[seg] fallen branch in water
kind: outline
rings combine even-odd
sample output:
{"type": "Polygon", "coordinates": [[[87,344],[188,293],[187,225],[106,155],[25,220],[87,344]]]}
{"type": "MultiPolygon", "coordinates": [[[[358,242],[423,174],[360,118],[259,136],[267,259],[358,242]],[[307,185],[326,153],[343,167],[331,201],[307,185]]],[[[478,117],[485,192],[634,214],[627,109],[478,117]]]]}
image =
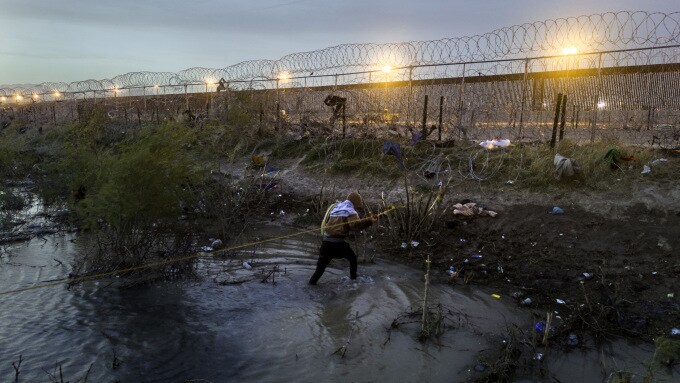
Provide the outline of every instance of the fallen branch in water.
{"type": "Polygon", "coordinates": [[[17,383],[19,377],[21,364],[23,360],[22,357],[22,355],[20,355],[19,358],[18,363],[14,362],[12,362],[12,365],[15,371],[15,383],[17,383]]]}
{"type": "MultiPolygon", "coordinates": [[[[272,269],[261,281],[261,283],[266,283],[271,276],[272,282],[272,284],[275,284],[275,276],[277,272],[281,272],[279,268],[279,265],[275,265],[272,269]]],[[[286,274],[288,269],[284,269],[284,274],[286,274]]]]}
{"type": "Polygon", "coordinates": [[[340,354],[342,359],[343,358],[344,358],[348,348],[349,343],[350,345],[352,334],[354,329],[354,325],[355,325],[358,319],[358,312],[356,312],[355,317],[351,325],[349,334],[347,340],[344,345],[340,347],[334,352],[330,355],[340,354]]]}

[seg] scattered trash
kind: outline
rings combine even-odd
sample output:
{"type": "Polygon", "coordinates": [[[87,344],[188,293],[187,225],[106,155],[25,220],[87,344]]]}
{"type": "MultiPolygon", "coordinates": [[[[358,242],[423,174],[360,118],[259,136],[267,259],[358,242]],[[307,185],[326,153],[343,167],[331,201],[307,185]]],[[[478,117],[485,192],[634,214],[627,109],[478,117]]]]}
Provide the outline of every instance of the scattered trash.
{"type": "Polygon", "coordinates": [[[267,157],[265,155],[261,154],[256,154],[258,155],[253,155],[251,158],[253,165],[260,167],[264,166],[265,165],[267,161],[267,157]]]}
{"type": "Polygon", "coordinates": [[[219,249],[223,247],[223,243],[220,239],[216,239],[212,241],[211,246],[214,249],[219,249]]]}
{"type": "Polygon", "coordinates": [[[467,217],[471,217],[476,215],[481,216],[497,217],[497,212],[478,207],[476,203],[470,202],[464,204],[458,203],[453,206],[454,208],[453,214],[456,215],[467,217]]]}
{"type": "Polygon", "coordinates": [[[423,133],[419,131],[412,131],[411,134],[411,140],[409,141],[409,145],[411,146],[415,146],[423,137],[423,133]]]}
{"type": "Polygon", "coordinates": [[[504,139],[496,140],[498,139],[495,139],[491,140],[481,141],[479,145],[487,149],[504,148],[510,146],[511,143],[509,139],[504,139]]]}
{"type": "Polygon", "coordinates": [[[516,299],[522,298],[525,294],[525,293],[521,291],[511,292],[511,297],[515,298],[516,299]]]}
{"type": "MultiPolygon", "coordinates": [[[[546,327],[547,325],[545,321],[540,321],[536,323],[535,327],[535,331],[540,334],[544,334],[546,330],[546,327]]],[[[549,330],[548,330],[551,335],[554,331],[554,326],[550,326],[549,330]]]]}
{"type": "Polygon", "coordinates": [[[593,278],[593,273],[585,272],[583,273],[582,274],[582,275],[585,280],[589,280],[593,278]]]}
{"type": "Polygon", "coordinates": [[[554,171],[554,175],[557,180],[559,180],[563,177],[571,177],[576,174],[580,173],[580,167],[575,160],[565,157],[559,154],[555,154],[554,161],[555,170],[554,171]]]}
{"type": "Polygon", "coordinates": [[[382,151],[383,155],[393,155],[402,168],[407,169],[403,161],[400,144],[386,139],[383,143],[382,151]]]}
{"type": "Polygon", "coordinates": [[[579,342],[578,337],[576,334],[572,333],[568,335],[567,343],[569,347],[575,347],[577,346],[579,342]]]}
{"type": "Polygon", "coordinates": [[[531,305],[532,304],[532,300],[529,298],[525,298],[521,303],[522,305],[527,306],[531,305]]]}
{"type": "Polygon", "coordinates": [[[513,180],[509,180],[505,183],[508,184],[514,184],[514,181],[513,180]]]}
{"type": "Polygon", "coordinates": [[[620,170],[622,169],[620,165],[621,161],[633,161],[635,160],[634,156],[626,156],[628,157],[623,156],[619,150],[616,146],[611,146],[605,155],[604,158],[605,161],[610,164],[610,169],[615,170],[620,170]]]}
{"type": "Polygon", "coordinates": [[[562,305],[566,304],[566,302],[565,301],[560,299],[556,299],[556,303],[562,305]]]}
{"type": "Polygon", "coordinates": [[[651,173],[651,167],[647,165],[643,165],[643,171],[642,169],[641,174],[647,174],[651,173]]]}
{"type": "Polygon", "coordinates": [[[479,254],[472,254],[470,257],[471,259],[478,260],[483,258],[483,256],[479,254]]]}
{"type": "Polygon", "coordinates": [[[564,210],[561,208],[556,206],[552,208],[551,214],[556,215],[560,215],[564,214],[564,210]]]}
{"type": "Polygon", "coordinates": [[[270,175],[278,171],[279,170],[275,167],[267,167],[264,172],[263,175],[270,175]]]}
{"type": "Polygon", "coordinates": [[[252,266],[246,261],[244,261],[242,265],[244,269],[251,270],[252,268],[252,266]]]}
{"type": "Polygon", "coordinates": [[[464,261],[464,263],[469,263],[469,259],[467,258],[465,258],[464,261]]]}
{"type": "Polygon", "coordinates": [[[656,159],[651,162],[651,165],[654,166],[662,162],[668,162],[668,159],[664,158],[658,158],[660,159],[656,159]]]}
{"type": "Polygon", "coordinates": [[[418,246],[419,246],[420,242],[413,240],[409,243],[405,242],[402,242],[401,247],[403,249],[405,249],[409,247],[410,246],[414,248],[418,246]]]}
{"type": "Polygon", "coordinates": [[[680,328],[673,328],[671,331],[671,335],[680,335],[680,328]]]}
{"type": "Polygon", "coordinates": [[[281,216],[285,216],[285,214],[286,214],[284,210],[280,210],[279,215],[281,216]]]}
{"type": "Polygon", "coordinates": [[[498,299],[502,298],[501,297],[500,295],[496,294],[491,294],[492,297],[498,299]]]}
{"type": "Polygon", "coordinates": [[[540,361],[542,360],[544,356],[543,353],[537,352],[534,356],[534,360],[540,361]]]}
{"type": "Polygon", "coordinates": [[[667,298],[674,298],[674,293],[668,293],[667,296],[667,298]]]}
{"type": "Polygon", "coordinates": [[[650,273],[655,276],[658,275],[658,272],[655,271],[655,272],[650,273]]]}
{"type": "Polygon", "coordinates": [[[451,262],[448,271],[447,269],[447,274],[451,276],[453,276],[455,272],[455,267],[453,265],[453,259],[451,259],[450,262],[451,262]]]}
{"type": "Polygon", "coordinates": [[[201,246],[201,251],[206,252],[210,252],[214,250],[212,247],[208,246],[203,246],[202,248],[201,246]]]}

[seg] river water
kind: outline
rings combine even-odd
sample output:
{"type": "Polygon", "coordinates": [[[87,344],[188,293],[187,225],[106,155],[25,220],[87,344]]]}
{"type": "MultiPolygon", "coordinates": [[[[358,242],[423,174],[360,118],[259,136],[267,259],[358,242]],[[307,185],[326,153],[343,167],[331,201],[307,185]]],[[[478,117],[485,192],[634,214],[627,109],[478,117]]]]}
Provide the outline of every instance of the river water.
{"type": "MultiPolygon", "coordinates": [[[[507,298],[495,299],[487,292],[464,286],[432,285],[431,300],[452,311],[446,322],[449,326],[436,341],[418,342],[419,324],[406,324],[387,333],[393,320],[420,305],[423,286],[422,271],[378,258],[374,264],[360,265],[358,281],[348,280],[348,263],[343,260],[334,260],[316,287],[306,285],[315,265],[318,238],[310,234],[271,242],[222,257],[206,255],[197,262],[198,278],[124,289],[112,286],[110,280],[91,282],[69,289],[61,285],[0,296],[0,381],[14,381],[13,363],[22,355],[20,382],[49,382],[56,365],[61,365],[64,381],[82,379],[90,368],[88,382],[269,382],[290,381],[303,382],[336,381],[460,382],[474,376],[480,351],[496,347],[511,323],[528,330],[532,327],[531,317],[507,298]],[[278,265],[274,280],[261,281],[278,265]],[[346,345],[345,357],[333,352],[346,345]],[[242,267],[245,259],[253,269],[242,267]]],[[[66,276],[80,249],[78,238],[71,234],[55,234],[4,247],[0,256],[0,292],[66,276]]],[[[577,382],[603,382],[607,371],[626,370],[644,374],[644,362],[650,360],[654,346],[618,341],[599,350],[593,345],[568,352],[554,352],[544,360],[551,374],[544,381],[577,382]]],[[[293,232],[294,228],[270,227],[257,234],[261,238],[293,232]]],[[[538,378],[521,378],[517,381],[543,381],[538,378]]]]}

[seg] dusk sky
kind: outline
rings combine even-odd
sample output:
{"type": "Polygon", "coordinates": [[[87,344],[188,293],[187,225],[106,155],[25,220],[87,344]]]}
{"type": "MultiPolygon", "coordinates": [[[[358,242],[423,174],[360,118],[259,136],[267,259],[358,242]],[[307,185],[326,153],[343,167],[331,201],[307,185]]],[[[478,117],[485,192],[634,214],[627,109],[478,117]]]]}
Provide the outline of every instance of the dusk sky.
{"type": "Polygon", "coordinates": [[[0,50],[0,84],[13,84],[110,78],[120,74],[136,71],[176,71],[196,66],[220,68],[250,59],[276,59],[286,54],[323,48],[344,43],[361,42],[393,42],[434,39],[480,34],[502,27],[541,20],[618,10],[638,10],[669,13],[680,10],[679,0],[581,0],[559,1],[537,0],[432,0],[428,1],[364,0],[253,0],[249,1],[185,0],[127,0],[105,1],[81,0],[0,0],[0,24],[3,28],[0,50]]]}

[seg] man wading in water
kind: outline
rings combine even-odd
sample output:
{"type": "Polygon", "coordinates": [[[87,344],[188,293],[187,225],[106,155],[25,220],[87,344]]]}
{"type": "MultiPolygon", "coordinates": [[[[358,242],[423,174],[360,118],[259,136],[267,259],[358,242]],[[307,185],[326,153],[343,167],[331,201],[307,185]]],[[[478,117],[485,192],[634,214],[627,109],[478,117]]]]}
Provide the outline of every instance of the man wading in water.
{"type": "Polygon", "coordinates": [[[315,285],[324,272],[328,264],[335,258],[344,258],[349,260],[350,264],[350,277],[353,281],[357,276],[357,256],[346,241],[347,237],[351,231],[357,233],[361,230],[370,226],[377,219],[376,215],[365,219],[360,219],[357,210],[363,211],[363,199],[358,193],[354,192],[349,194],[346,200],[337,204],[331,211],[327,222],[322,223],[323,233],[323,239],[318,260],[316,269],[309,282],[310,285],[315,285]]]}

